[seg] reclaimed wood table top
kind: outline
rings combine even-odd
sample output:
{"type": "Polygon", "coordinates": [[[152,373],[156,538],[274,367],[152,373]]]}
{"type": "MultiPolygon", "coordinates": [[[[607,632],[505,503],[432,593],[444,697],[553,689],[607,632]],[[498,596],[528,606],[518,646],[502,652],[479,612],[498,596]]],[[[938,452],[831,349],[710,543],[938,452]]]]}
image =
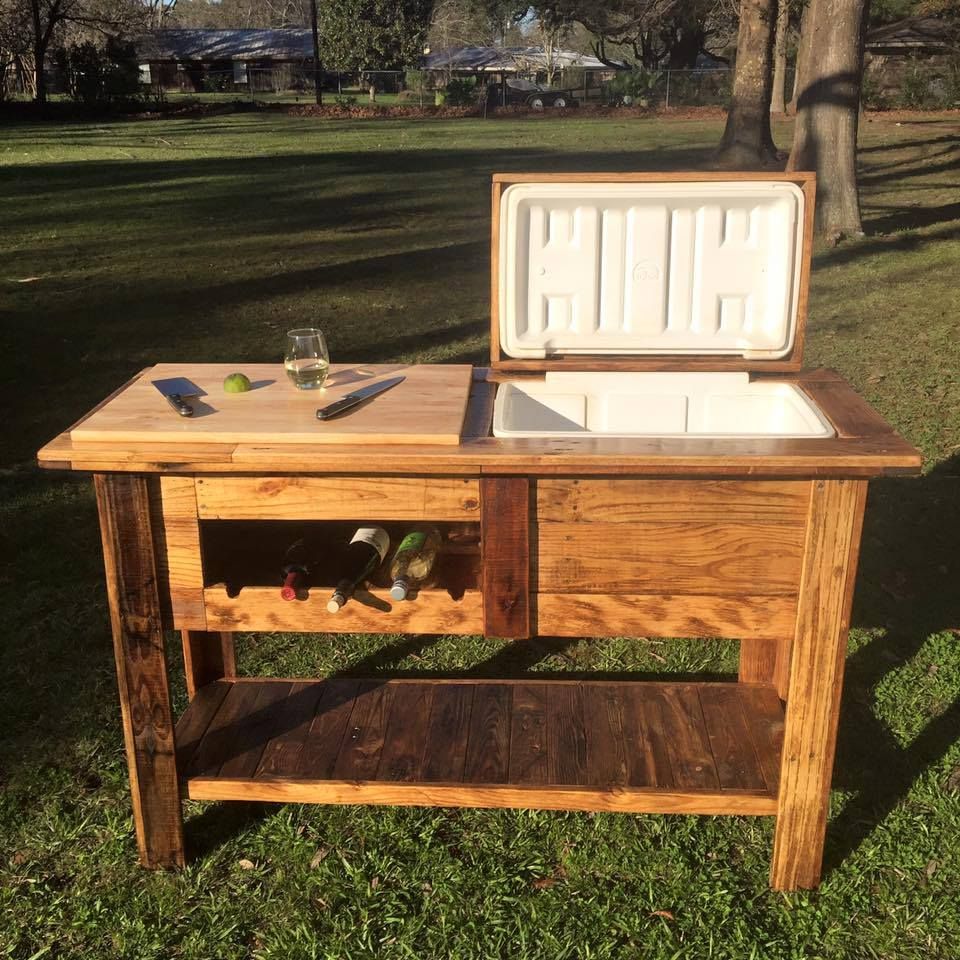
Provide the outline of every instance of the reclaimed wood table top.
{"type": "MultiPolygon", "coordinates": [[[[315,443],[277,442],[271,437],[229,440],[186,439],[176,442],[157,442],[145,435],[142,439],[78,441],[72,435],[132,383],[153,377],[153,367],[140,373],[77,423],[39,450],[38,461],[42,467],[92,472],[202,473],[310,473],[474,475],[478,474],[691,476],[808,477],[863,477],[918,474],[923,458],[833,370],[817,369],[771,375],[774,379],[795,382],[818,406],[837,430],[833,438],[782,439],[634,438],[498,439],[491,435],[493,403],[498,382],[518,376],[475,367],[458,443],[315,443]]],[[[378,400],[369,405],[375,413],[378,400]]]]}

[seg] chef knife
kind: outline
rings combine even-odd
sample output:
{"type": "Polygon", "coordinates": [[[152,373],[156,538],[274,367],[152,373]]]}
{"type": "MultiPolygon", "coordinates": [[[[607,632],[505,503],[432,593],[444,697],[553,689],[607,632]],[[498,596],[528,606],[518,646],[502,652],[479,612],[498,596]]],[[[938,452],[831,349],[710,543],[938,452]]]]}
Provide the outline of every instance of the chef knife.
{"type": "Polygon", "coordinates": [[[405,376],[397,376],[359,389],[324,407],[318,409],[316,414],[317,418],[324,421],[340,415],[355,406],[397,385],[405,380],[405,376]]]}
{"type": "Polygon", "coordinates": [[[184,417],[189,417],[193,415],[195,409],[186,401],[206,394],[189,379],[180,377],[150,381],[180,415],[184,417]]]}

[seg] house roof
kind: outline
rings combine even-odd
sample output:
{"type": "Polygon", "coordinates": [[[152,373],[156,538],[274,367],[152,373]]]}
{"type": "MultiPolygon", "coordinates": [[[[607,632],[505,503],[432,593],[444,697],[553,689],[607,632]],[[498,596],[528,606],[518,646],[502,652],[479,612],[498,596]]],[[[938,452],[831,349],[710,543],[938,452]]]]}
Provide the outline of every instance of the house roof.
{"type": "MultiPolygon", "coordinates": [[[[476,46],[443,50],[429,53],[423,59],[423,70],[455,70],[485,72],[523,72],[531,70],[545,69],[548,65],[548,57],[543,48],[534,46],[520,47],[484,47],[476,46]]],[[[608,70],[612,68],[595,57],[567,50],[560,50],[552,57],[554,64],[562,68],[577,67],[587,70],[608,70]]]]}
{"type": "Polygon", "coordinates": [[[273,59],[278,60],[304,60],[313,58],[312,34],[308,28],[284,28],[280,29],[171,29],[159,30],[145,36],[137,43],[138,57],[144,61],[197,61],[273,59]]]}
{"type": "Polygon", "coordinates": [[[879,27],[869,31],[866,36],[865,46],[867,50],[898,48],[915,51],[926,49],[940,51],[954,49],[958,46],[957,30],[948,21],[935,17],[913,17],[879,27]]]}

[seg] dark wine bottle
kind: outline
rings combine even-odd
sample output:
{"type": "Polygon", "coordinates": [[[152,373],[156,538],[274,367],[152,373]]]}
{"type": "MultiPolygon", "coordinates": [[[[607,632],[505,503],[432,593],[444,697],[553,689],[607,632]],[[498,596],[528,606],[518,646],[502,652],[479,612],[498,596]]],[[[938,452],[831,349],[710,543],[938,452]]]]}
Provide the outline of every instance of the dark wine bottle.
{"type": "Polygon", "coordinates": [[[368,527],[357,530],[343,556],[341,564],[341,577],[333,594],[327,604],[327,610],[332,613],[338,612],[346,603],[352,595],[357,586],[372,575],[382,563],[389,549],[389,536],[384,529],[377,527],[368,527]]]}
{"type": "Polygon", "coordinates": [[[308,544],[306,538],[300,538],[290,545],[285,552],[281,567],[282,586],[280,593],[282,600],[289,601],[305,598],[310,570],[310,557],[308,544]]]}

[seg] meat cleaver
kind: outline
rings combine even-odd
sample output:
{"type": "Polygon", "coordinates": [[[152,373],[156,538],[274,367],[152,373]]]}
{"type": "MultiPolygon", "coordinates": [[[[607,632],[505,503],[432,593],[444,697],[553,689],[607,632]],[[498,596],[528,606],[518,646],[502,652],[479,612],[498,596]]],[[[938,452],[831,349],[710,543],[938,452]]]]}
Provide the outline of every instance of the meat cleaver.
{"type": "Polygon", "coordinates": [[[181,377],[177,377],[150,381],[167,400],[177,413],[184,417],[192,417],[195,409],[186,401],[207,395],[204,391],[187,378],[181,377]]]}

